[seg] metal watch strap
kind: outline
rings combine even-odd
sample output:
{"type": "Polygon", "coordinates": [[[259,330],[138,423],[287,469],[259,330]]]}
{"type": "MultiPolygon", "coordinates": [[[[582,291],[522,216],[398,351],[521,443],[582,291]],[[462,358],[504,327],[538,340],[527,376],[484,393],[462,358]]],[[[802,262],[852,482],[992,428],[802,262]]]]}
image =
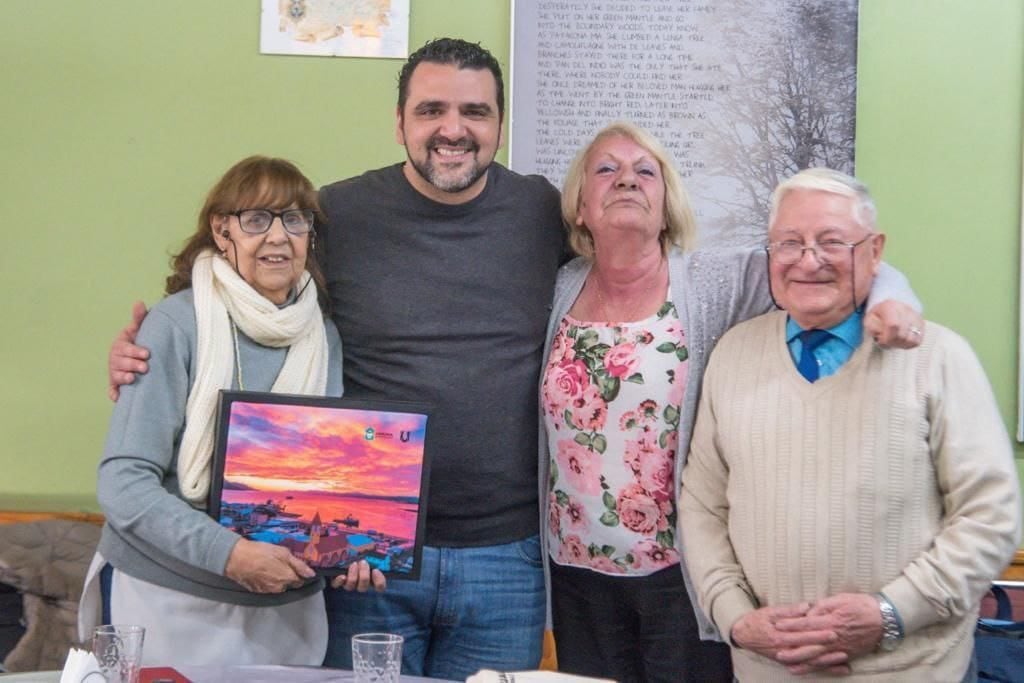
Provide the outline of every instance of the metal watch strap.
{"type": "Polygon", "coordinates": [[[882,636],[878,646],[880,650],[887,652],[891,652],[899,646],[903,639],[903,631],[897,611],[895,607],[883,593],[876,593],[874,596],[878,602],[882,621],[882,636]]]}

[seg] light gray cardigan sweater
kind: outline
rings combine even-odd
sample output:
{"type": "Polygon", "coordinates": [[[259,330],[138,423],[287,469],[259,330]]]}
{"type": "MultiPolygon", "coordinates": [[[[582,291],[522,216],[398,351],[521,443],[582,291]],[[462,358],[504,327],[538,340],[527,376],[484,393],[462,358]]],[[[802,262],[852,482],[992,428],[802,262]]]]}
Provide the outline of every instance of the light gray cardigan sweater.
{"type": "MultiPolygon", "coordinates": [[[[682,469],[685,465],[705,367],[710,354],[718,340],[733,325],[774,309],[768,282],[767,255],[763,249],[715,249],[684,252],[674,247],[668,256],[670,297],[676,309],[687,338],[688,357],[686,389],[681,410],[678,432],[678,449],[674,466],[675,499],[678,500],[682,469]]],[[[545,342],[539,385],[541,391],[553,340],[560,323],[579,295],[593,263],[578,257],[561,269],[558,276],[545,342]]],[[[539,396],[540,423],[539,436],[539,465],[540,535],[548,595],[547,624],[551,628],[550,589],[550,561],[547,539],[548,496],[550,461],[541,396],[539,396]]],[[[889,299],[903,301],[920,310],[921,307],[903,274],[882,263],[869,297],[868,306],[889,299]]],[[[684,580],[703,639],[720,640],[716,627],[700,610],[686,563],[687,553],[700,550],[684,548],[678,521],[676,535],[684,580]]]]}

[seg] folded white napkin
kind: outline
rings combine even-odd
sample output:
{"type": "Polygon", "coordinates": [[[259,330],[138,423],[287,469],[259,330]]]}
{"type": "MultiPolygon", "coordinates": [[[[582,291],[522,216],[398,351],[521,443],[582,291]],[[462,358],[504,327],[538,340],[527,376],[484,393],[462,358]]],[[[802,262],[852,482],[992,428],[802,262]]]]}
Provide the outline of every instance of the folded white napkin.
{"type": "Polygon", "coordinates": [[[582,683],[587,682],[616,683],[610,679],[603,679],[580,676],[545,670],[510,672],[501,672],[484,669],[466,679],[466,683],[582,683]]]}
{"type": "Polygon", "coordinates": [[[94,655],[90,651],[72,648],[69,653],[61,674],[60,683],[100,683],[106,680],[94,655]]]}

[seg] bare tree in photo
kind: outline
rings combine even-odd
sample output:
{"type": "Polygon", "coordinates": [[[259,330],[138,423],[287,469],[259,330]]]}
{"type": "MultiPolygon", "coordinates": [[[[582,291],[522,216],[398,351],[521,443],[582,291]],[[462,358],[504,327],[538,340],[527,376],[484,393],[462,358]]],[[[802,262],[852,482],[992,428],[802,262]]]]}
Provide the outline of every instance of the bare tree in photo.
{"type": "Polygon", "coordinates": [[[853,173],[856,93],[857,0],[794,0],[769,4],[758,0],[740,0],[719,27],[721,63],[731,82],[716,98],[715,114],[707,118],[704,130],[706,141],[705,175],[715,191],[705,192],[699,179],[695,184],[697,198],[718,207],[713,218],[703,222],[706,244],[760,244],[766,231],[770,193],[780,181],[804,168],[821,165],[853,173]]]}

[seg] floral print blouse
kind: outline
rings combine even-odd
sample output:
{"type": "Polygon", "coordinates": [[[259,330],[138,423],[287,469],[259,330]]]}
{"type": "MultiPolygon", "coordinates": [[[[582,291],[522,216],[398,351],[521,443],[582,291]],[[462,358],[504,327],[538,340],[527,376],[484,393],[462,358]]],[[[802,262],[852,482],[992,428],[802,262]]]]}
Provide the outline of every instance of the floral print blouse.
{"type": "Polygon", "coordinates": [[[680,410],[686,383],[687,346],[681,323],[672,302],[668,300],[654,316],[642,321],[623,323],[584,322],[567,315],[562,321],[553,343],[542,386],[543,406],[551,460],[548,529],[551,560],[608,574],[648,575],[680,561],[675,541],[676,513],[673,476],[680,410]]]}

